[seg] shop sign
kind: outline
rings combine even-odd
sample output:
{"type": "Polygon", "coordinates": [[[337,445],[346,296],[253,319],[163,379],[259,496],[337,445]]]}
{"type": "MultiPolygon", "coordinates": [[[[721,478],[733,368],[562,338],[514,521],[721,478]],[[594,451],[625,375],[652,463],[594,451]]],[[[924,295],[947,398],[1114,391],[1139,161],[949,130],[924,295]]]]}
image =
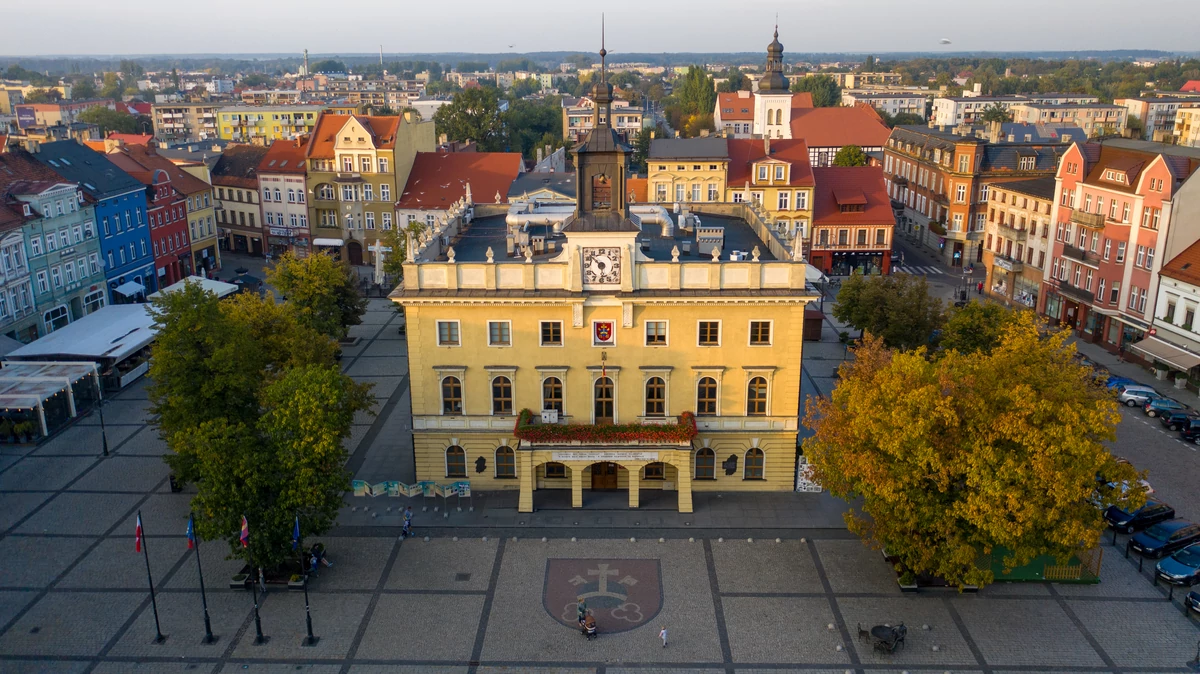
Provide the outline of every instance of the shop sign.
{"type": "Polygon", "coordinates": [[[645,461],[654,462],[659,460],[659,451],[612,451],[600,450],[586,451],[556,451],[552,452],[553,461],[558,462],[572,461],[605,462],[618,462],[627,461],[634,462],[645,461]]]}

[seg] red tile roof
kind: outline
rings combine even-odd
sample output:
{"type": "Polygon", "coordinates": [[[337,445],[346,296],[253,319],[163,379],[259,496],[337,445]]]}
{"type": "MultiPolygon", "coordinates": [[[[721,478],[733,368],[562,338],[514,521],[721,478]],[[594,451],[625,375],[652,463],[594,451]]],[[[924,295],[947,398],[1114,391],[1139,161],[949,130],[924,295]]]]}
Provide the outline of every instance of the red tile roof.
{"type": "Polygon", "coordinates": [[[1200,286],[1200,241],[1197,241],[1165,264],[1161,270],[1160,275],[1200,286]]]}
{"type": "Polygon", "coordinates": [[[718,93],[718,106],[721,112],[721,119],[727,121],[752,121],[754,116],[754,98],[750,92],[733,92],[729,93],[718,93]],[[741,93],[749,94],[743,97],[739,95],[741,93]]]}
{"type": "Polygon", "coordinates": [[[147,145],[154,140],[153,134],[126,134],[111,132],[107,138],[121,141],[127,144],[136,145],[147,145]]]}
{"type": "MultiPolygon", "coordinates": [[[[763,139],[728,139],[729,162],[727,184],[732,190],[742,186],[748,181],[753,182],[753,164],[767,157],[763,139]]],[[[791,166],[789,186],[812,186],[814,181],[807,144],[801,139],[770,140],[771,159],[788,162],[791,166]]]]}
{"type": "Polygon", "coordinates": [[[405,188],[396,206],[405,209],[425,209],[440,210],[445,209],[465,194],[466,184],[470,184],[473,199],[479,203],[493,203],[498,192],[501,202],[506,202],[509,189],[521,171],[522,161],[520,153],[483,152],[465,153],[451,153],[419,152],[416,157],[405,188]]]}
{"type": "Polygon", "coordinates": [[[305,154],[308,138],[304,137],[296,140],[276,140],[270,147],[267,153],[263,158],[258,167],[258,173],[283,174],[306,174],[305,154]]]}
{"type": "Polygon", "coordinates": [[[153,171],[159,169],[165,171],[170,178],[175,189],[188,196],[210,191],[212,186],[189,173],[179,166],[158,154],[150,147],[138,145],[126,145],[105,155],[109,160],[123,170],[128,172],[139,171],[153,171]]]}
{"type": "Polygon", "coordinates": [[[810,109],[814,107],[812,96],[811,92],[800,92],[793,94],[791,107],[794,115],[796,110],[801,109],[810,109]]]}
{"type": "Polygon", "coordinates": [[[868,106],[856,107],[829,107],[815,108],[799,111],[793,110],[791,129],[793,138],[803,138],[811,148],[842,147],[848,145],[857,145],[861,147],[880,147],[885,145],[891,131],[881,120],[877,113],[868,106]]]}
{"type": "Polygon", "coordinates": [[[84,140],[83,144],[87,147],[102,154],[106,154],[106,147],[103,140],[84,140]]]}
{"type": "Polygon", "coordinates": [[[307,157],[325,158],[333,158],[336,135],[353,116],[372,133],[372,141],[377,149],[393,149],[395,145],[395,137],[401,116],[342,115],[321,113],[312,134],[306,154],[307,157]]]}
{"type": "Polygon", "coordinates": [[[882,167],[868,166],[864,167],[819,167],[812,170],[816,184],[814,191],[814,224],[836,225],[840,224],[883,225],[894,225],[895,221],[885,186],[882,167]],[[843,213],[841,205],[856,205],[865,204],[865,210],[843,213]]]}
{"type": "Polygon", "coordinates": [[[1200,80],[1190,80],[1186,82],[1180,90],[1182,92],[1200,92],[1200,80]]]}

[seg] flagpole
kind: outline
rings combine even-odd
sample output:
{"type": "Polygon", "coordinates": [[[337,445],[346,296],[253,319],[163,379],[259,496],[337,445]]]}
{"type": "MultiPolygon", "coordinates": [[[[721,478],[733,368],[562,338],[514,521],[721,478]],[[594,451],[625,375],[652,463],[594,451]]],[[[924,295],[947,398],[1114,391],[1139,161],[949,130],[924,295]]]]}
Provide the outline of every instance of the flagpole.
{"type": "Polygon", "coordinates": [[[199,534],[194,531],[194,518],[190,513],[189,518],[193,536],[195,540],[195,550],[202,601],[205,629],[206,634],[202,640],[202,644],[211,644],[216,642],[217,638],[212,633],[209,613],[207,605],[205,588],[199,548],[200,544],[200,539],[199,534]]]}
{"type": "MultiPolygon", "coordinates": [[[[140,542],[144,556],[146,568],[151,601],[156,628],[156,637],[153,642],[155,644],[161,644],[165,642],[166,636],[162,634],[153,583],[150,564],[148,556],[148,548],[144,531],[144,524],[141,527],[141,538],[140,542]]],[[[137,516],[139,525],[141,525],[141,514],[139,509],[137,516]]]]}

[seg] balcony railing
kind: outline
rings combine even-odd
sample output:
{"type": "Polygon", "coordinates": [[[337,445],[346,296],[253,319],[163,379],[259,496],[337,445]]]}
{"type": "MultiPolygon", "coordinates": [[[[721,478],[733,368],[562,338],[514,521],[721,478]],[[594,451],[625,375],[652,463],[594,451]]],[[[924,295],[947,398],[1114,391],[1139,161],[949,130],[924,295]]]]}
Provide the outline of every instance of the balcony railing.
{"type": "Polygon", "coordinates": [[[1009,239],[1020,242],[1026,240],[1028,233],[1027,229],[1019,229],[1011,224],[1003,222],[997,222],[998,233],[1009,239]]]}
{"type": "Polygon", "coordinates": [[[1063,256],[1092,265],[1098,264],[1099,258],[1095,253],[1091,253],[1084,249],[1067,244],[1063,245],[1063,256]]]}
{"type": "Polygon", "coordinates": [[[1066,281],[1060,280],[1057,282],[1059,294],[1081,302],[1089,304],[1093,303],[1095,298],[1094,293],[1072,285],[1066,281]]]}
{"type": "Polygon", "coordinates": [[[690,412],[684,412],[677,418],[656,418],[650,424],[639,418],[639,423],[598,425],[586,424],[542,424],[535,422],[532,411],[525,409],[520,412],[513,430],[514,437],[532,445],[613,444],[666,444],[679,445],[690,444],[697,431],[695,416],[690,412]]]}
{"type": "Polygon", "coordinates": [[[1021,260],[1004,255],[996,255],[993,259],[994,266],[1014,273],[1021,272],[1024,264],[1021,260]]]}
{"type": "Polygon", "coordinates": [[[1105,218],[1103,214],[1096,214],[1075,210],[1070,217],[1070,222],[1086,227],[1101,229],[1104,227],[1105,218]]]}

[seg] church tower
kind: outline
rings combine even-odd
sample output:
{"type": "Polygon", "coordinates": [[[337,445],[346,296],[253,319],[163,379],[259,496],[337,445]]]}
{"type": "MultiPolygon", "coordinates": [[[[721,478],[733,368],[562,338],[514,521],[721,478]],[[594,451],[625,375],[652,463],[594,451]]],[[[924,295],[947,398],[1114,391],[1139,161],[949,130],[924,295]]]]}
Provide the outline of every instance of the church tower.
{"type": "Polygon", "coordinates": [[[753,133],[756,138],[791,138],[791,117],[792,95],[788,79],[784,74],[783,46],[778,39],[778,28],[776,25],[773,41],[768,45],[764,76],[759,80],[758,89],[755,93],[755,104],[753,133]]]}

